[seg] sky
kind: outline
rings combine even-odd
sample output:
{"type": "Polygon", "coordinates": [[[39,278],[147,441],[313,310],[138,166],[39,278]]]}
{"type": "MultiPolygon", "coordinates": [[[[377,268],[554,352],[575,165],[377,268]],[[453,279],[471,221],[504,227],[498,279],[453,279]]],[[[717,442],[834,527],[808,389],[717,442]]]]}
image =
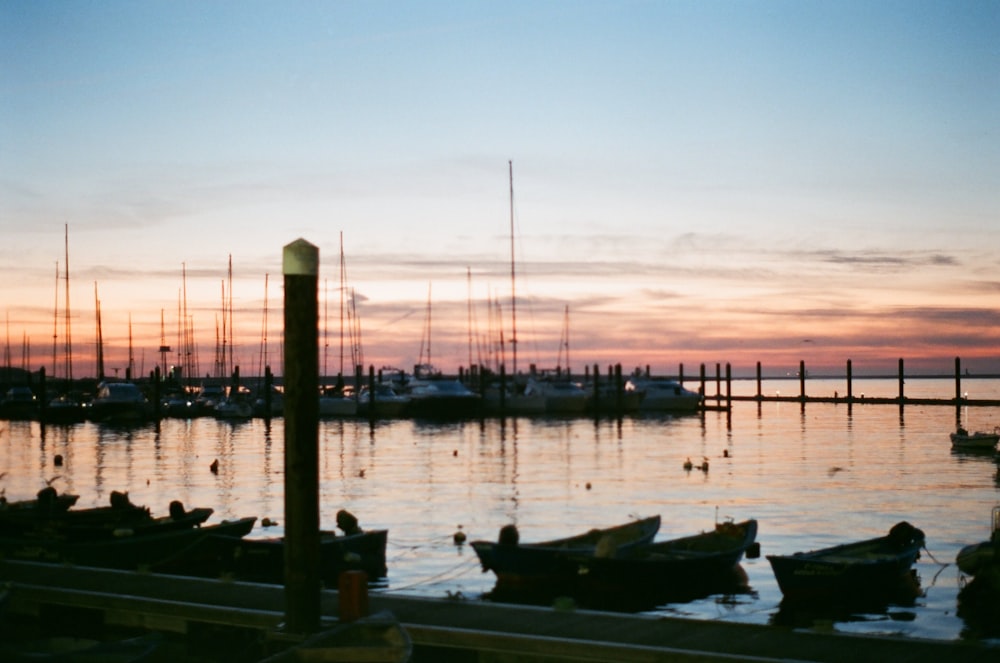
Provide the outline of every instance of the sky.
{"type": "Polygon", "coordinates": [[[892,373],[903,358],[910,372],[950,373],[957,356],[971,373],[1000,371],[1000,2],[959,0],[765,1],[259,2],[0,0],[0,290],[8,363],[63,376],[68,336],[74,377],[96,374],[97,310],[106,371],[148,374],[161,362],[174,364],[186,337],[197,375],[210,375],[225,344],[244,375],[282,364],[283,248],[301,238],[319,248],[320,372],[330,375],[351,364],[352,330],[365,366],[408,368],[427,359],[443,370],[513,361],[511,338],[516,332],[518,368],[612,366],[666,373],[730,364],[734,374],[782,375],[805,363],[810,372],[892,373]]]}

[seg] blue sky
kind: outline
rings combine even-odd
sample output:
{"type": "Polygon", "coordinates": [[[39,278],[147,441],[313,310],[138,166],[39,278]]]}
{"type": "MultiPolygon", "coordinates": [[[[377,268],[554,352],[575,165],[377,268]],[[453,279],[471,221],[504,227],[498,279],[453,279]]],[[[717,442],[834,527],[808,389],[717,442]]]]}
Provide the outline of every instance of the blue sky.
{"type": "MultiPolygon", "coordinates": [[[[571,310],[574,363],[647,363],[668,370],[681,361],[793,366],[800,359],[840,366],[930,357],[948,371],[956,354],[1000,371],[997,301],[1000,192],[1000,3],[994,2],[50,2],[0,2],[0,224],[6,237],[0,255],[9,338],[29,334],[39,359],[51,342],[55,261],[63,261],[63,228],[69,224],[75,337],[91,334],[94,285],[99,285],[105,343],[122,342],[129,323],[146,346],[159,346],[162,312],[174,328],[183,264],[203,358],[211,354],[222,280],[233,256],[233,295],[248,349],[258,346],[267,273],[269,307],[280,308],[280,248],[300,236],[316,244],[335,290],[341,230],[370,363],[409,365],[417,359],[429,286],[433,293],[433,341],[444,369],[467,363],[468,300],[509,297],[509,160],[513,160],[521,352],[544,366],[554,363],[566,306],[571,310]]],[[[475,336],[488,336],[486,305],[477,312],[475,336]]]]}

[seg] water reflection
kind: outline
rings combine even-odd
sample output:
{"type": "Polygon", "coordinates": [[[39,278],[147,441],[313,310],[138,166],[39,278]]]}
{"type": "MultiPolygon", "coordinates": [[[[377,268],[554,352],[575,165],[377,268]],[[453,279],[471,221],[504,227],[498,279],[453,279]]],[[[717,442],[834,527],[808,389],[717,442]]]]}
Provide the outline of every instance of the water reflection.
{"type": "Polygon", "coordinates": [[[791,601],[784,599],[780,602],[778,610],[771,615],[770,624],[799,629],[828,628],[831,623],[894,621],[913,621],[916,617],[915,609],[918,599],[924,595],[918,574],[914,571],[903,579],[899,586],[889,592],[876,595],[861,595],[850,597],[838,597],[834,600],[814,601],[791,601]]]}
{"type": "MultiPolygon", "coordinates": [[[[956,425],[952,407],[908,407],[903,421],[895,406],[860,405],[808,404],[804,417],[798,404],[738,401],[729,413],[712,411],[688,416],[643,416],[603,419],[505,418],[440,425],[407,421],[331,420],[320,425],[322,524],[330,528],[339,507],[357,514],[363,527],[389,529],[389,573],[383,591],[424,596],[456,594],[475,598],[493,590],[494,576],[481,573],[471,548],[453,545],[452,536],[460,524],[470,539],[493,539],[501,525],[516,522],[525,540],[547,540],[638,515],[663,514],[662,539],[710,528],[717,514],[759,519],[759,540],[768,553],[786,554],[880,534],[902,519],[926,531],[929,555],[915,566],[927,579],[938,569],[933,559],[953,560],[960,545],[982,538],[982,509],[969,507],[997,502],[997,472],[990,455],[953,453],[948,435],[956,425]],[[710,458],[710,471],[685,473],[682,466],[686,456],[710,458]]],[[[213,507],[212,521],[248,516],[284,521],[284,430],[282,419],[233,423],[206,419],[165,419],[159,427],[112,428],[88,423],[47,427],[44,437],[33,422],[0,422],[0,484],[9,500],[32,497],[55,476],[57,489],[80,494],[79,507],[105,505],[111,490],[128,490],[132,501],[162,514],[172,499],[181,499],[186,507],[213,507]],[[55,454],[64,456],[63,467],[55,467],[55,454]],[[219,474],[209,471],[218,458],[219,474]]],[[[746,559],[743,565],[753,594],[715,594],[691,601],[658,603],[651,612],[715,619],[726,595],[724,618],[767,624],[782,599],[768,564],[746,559]]],[[[935,587],[932,597],[859,615],[895,621],[905,636],[958,638],[964,623],[955,615],[958,587],[935,587]],[[915,615],[914,621],[902,621],[903,612],[915,615]]],[[[968,408],[976,421],[1000,420],[999,408],[968,408]]],[[[251,536],[280,535],[282,525],[266,530],[258,527],[251,536]]],[[[849,611],[833,618],[855,619],[849,611]]]]}

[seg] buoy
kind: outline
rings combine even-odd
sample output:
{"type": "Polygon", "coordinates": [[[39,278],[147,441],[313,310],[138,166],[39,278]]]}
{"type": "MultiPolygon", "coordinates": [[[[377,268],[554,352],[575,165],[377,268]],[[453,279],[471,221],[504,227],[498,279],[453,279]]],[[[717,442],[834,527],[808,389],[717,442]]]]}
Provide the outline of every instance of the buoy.
{"type": "Polygon", "coordinates": [[[56,454],[54,457],[54,465],[57,467],[61,467],[63,464],[63,456],[60,454],[56,454]]]}
{"type": "Polygon", "coordinates": [[[213,474],[217,474],[218,473],[219,463],[217,459],[210,464],[210,470],[213,474]]]}
{"type": "Polygon", "coordinates": [[[589,482],[586,483],[586,488],[587,490],[591,490],[591,483],[589,482]]]}
{"type": "Polygon", "coordinates": [[[690,458],[688,457],[683,466],[685,470],[692,470],[693,468],[693,464],[690,458]]]}
{"type": "Polygon", "coordinates": [[[462,545],[466,540],[466,534],[462,531],[462,527],[460,524],[458,527],[458,531],[455,532],[453,536],[453,540],[456,545],[462,545]]]}
{"type": "Polygon", "coordinates": [[[704,459],[700,467],[701,471],[705,472],[707,473],[709,469],[709,463],[707,458],[704,458],[704,459]]]}

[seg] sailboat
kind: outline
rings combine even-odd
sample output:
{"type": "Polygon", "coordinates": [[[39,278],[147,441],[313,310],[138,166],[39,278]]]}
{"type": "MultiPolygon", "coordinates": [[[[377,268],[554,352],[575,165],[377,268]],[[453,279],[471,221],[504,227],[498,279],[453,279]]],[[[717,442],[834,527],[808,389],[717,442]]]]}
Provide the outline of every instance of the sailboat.
{"type": "Polygon", "coordinates": [[[589,397],[585,389],[572,379],[569,364],[569,308],[567,304],[564,315],[563,335],[560,345],[559,356],[556,369],[552,371],[545,371],[529,378],[526,390],[541,393],[545,396],[546,402],[545,408],[547,413],[564,414],[582,413],[587,407],[589,397]],[[562,370],[561,360],[564,347],[566,359],[566,371],[562,370]]]}
{"type": "Polygon", "coordinates": [[[521,415],[540,414],[546,412],[546,398],[544,394],[535,389],[524,389],[518,384],[517,351],[516,288],[514,213],[512,161],[508,161],[510,190],[510,264],[511,286],[511,327],[512,335],[510,343],[512,350],[512,372],[507,382],[491,386],[485,394],[485,403],[488,411],[521,415]]]}
{"type": "Polygon", "coordinates": [[[445,376],[433,365],[431,357],[431,298],[429,285],[425,330],[421,345],[419,362],[415,365],[412,378],[400,376],[400,380],[393,385],[394,390],[398,385],[403,394],[409,398],[406,412],[409,416],[420,419],[452,419],[471,418],[481,415],[482,398],[457,379],[445,376]],[[423,353],[426,342],[426,355],[423,353]]]}
{"type": "MultiPolygon", "coordinates": [[[[86,418],[86,413],[80,399],[71,393],[73,377],[72,372],[72,354],[70,330],[70,305],[68,243],[68,224],[65,224],[65,296],[64,339],[65,385],[63,390],[54,398],[47,403],[42,411],[43,420],[47,423],[76,423],[83,422],[86,418]]],[[[57,264],[56,311],[56,320],[54,327],[58,327],[58,303],[59,277],[57,264]]],[[[55,366],[56,352],[56,333],[53,333],[53,366],[55,366]]]]}
{"type": "MultiPolygon", "coordinates": [[[[337,383],[334,387],[324,387],[319,395],[318,414],[322,417],[351,417],[357,415],[358,405],[357,400],[352,396],[347,395],[344,390],[344,308],[346,269],[343,246],[343,232],[340,236],[340,364],[337,383]]],[[[326,374],[325,351],[324,347],[324,378],[326,374]]],[[[324,337],[327,332],[328,324],[324,322],[324,337]]],[[[324,314],[327,321],[326,304],[324,314]]]]}

